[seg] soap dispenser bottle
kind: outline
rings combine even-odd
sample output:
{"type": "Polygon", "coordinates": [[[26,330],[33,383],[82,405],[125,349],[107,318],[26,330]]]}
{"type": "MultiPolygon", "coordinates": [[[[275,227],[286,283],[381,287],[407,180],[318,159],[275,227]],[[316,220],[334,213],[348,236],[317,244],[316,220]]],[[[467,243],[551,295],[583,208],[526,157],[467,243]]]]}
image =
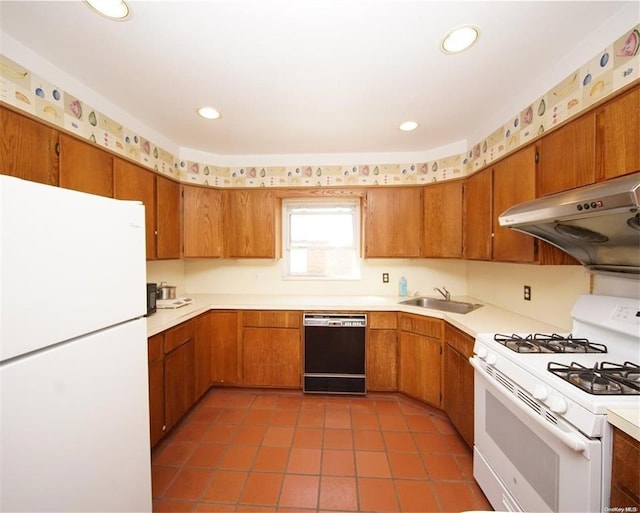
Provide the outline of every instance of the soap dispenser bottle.
{"type": "Polygon", "coordinates": [[[407,285],[407,281],[405,277],[404,276],[400,278],[399,285],[399,296],[404,297],[408,295],[407,285]]]}

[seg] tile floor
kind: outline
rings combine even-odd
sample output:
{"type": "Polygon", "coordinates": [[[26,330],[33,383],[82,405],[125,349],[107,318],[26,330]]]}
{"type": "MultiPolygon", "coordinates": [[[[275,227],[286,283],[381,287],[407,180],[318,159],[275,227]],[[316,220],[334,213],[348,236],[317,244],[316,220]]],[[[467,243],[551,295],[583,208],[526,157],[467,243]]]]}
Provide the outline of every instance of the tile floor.
{"type": "Polygon", "coordinates": [[[396,394],[370,394],[366,396],[305,395],[297,391],[250,390],[217,388],[209,391],[173,432],[154,449],[152,456],[153,511],[282,512],[457,512],[468,510],[491,510],[490,505],[472,478],[472,459],[470,450],[459,437],[443,413],[396,394]]]}

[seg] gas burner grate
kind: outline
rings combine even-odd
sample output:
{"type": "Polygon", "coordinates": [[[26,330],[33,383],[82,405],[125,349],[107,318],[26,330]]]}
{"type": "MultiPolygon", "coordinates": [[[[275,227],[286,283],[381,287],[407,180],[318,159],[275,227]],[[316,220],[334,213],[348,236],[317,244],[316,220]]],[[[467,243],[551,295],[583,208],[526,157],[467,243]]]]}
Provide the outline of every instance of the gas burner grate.
{"type": "Polygon", "coordinates": [[[510,335],[498,334],[494,334],[494,340],[500,343],[513,351],[521,353],[607,353],[607,347],[602,344],[593,343],[585,338],[574,338],[571,334],[566,336],[557,334],[546,334],[536,333],[523,336],[515,334],[510,335]]]}
{"type": "Polygon", "coordinates": [[[586,367],[574,362],[568,365],[553,362],[549,362],[547,367],[549,371],[579,388],[591,394],[598,395],[640,395],[640,366],[631,362],[620,364],[608,362],[597,363],[592,367],[586,367]]]}

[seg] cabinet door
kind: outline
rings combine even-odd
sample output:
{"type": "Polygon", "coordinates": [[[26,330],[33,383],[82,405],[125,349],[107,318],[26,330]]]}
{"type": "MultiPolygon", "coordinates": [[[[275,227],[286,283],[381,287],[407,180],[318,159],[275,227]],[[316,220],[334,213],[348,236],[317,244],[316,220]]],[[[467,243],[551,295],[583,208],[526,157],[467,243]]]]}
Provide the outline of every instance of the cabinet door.
{"type": "Polygon", "coordinates": [[[462,247],[463,225],[462,217],[463,209],[463,181],[458,180],[425,186],[423,190],[423,230],[422,257],[458,258],[462,257],[462,247]]]}
{"type": "Polygon", "coordinates": [[[274,191],[268,190],[224,190],[224,234],[225,256],[231,258],[277,258],[280,253],[280,229],[278,219],[279,218],[277,204],[274,191]]]}
{"type": "Polygon", "coordinates": [[[539,181],[538,186],[538,195],[543,196],[596,182],[595,181],[595,114],[591,112],[584,115],[545,136],[541,140],[539,181]]]}
{"type": "Polygon", "coordinates": [[[118,199],[129,200],[137,200],[143,202],[145,209],[146,255],[147,260],[156,259],[156,205],[155,174],[141,167],[119,158],[115,158],[114,163],[114,197],[118,199]]]}
{"type": "Polygon", "coordinates": [[[464,182],[464,205],[463,256],[467,259],[490,260],[492,255],[491,249],[492,223],[492,169],[488,168],[469,176],[464,182]]]}
{"type": "Polygon", "coordinates": [[[613,429],[613,441],[612,474],[610,511],[637,511],[640,506],[640,442],[615,427],[613,429]]]}
{"type": "Polygon", "coordinates": [[[50,185],[58,185],[59,180],[57,147],[58,141],[58,131],[4,108],[0,108],[0,127],[2,127],[2,135],[0,141],[0,173],[50,185]]]}
{"type": "Polygon", "coordinates": [[[211,367],[212,329],[211,330],[212,317],[212,313],[203,313],[194,320],[194,357],[195,361],[194,376],[195,400],[199,399],[211,386],[211,367]]]}
{"type": "Polygon", "coordinates": [[[498,218],[505,210],[519,203],[535,198],[536,176],[536,162],[537,148],[533,144],[520,150],[496,164],[493,171],[493,259],[508,262],[533,262],[535,258],[535,241],[533,237],[499,225],[498,218]]]}
{"type": "Polygon", "coordinates": [[[242,340],[243,368],[243,381],[245,385],[301,388],[301,338],[299,329],[277,328],[244,328],[242,340]]]}
{"type": "Polygon", "coordinates": [[[165,378],[165,419],[166,429],[169,430],[173,427],[195,402],[194,379],[194,342],[191,340],[169,353],[165,355],[165,364],[164,368],[165,378]]]}
{"type": "Polygon", "coordinates": [[[412,333],[401,331],[399,335],[399,391],[440,408],[441,400],[441,341],[412,333]]]}
{"type": "Polygon", "coordinates": [[[370,329],[368,333],[367,348],[367,360],[366,371],[367,389],[371,391],[394,391],[398,390],[397,379],[397,331],[394,329],[370,329]]]}
{"type": "Polygon", "coordinates": [[[150,439],[152,448],[164,435],[165,431],[165,411],[164,406],[165,400],[164,377],[164,366],[163,335],[159,334],[153,336],[148,339],[149,364],[149,402],[150,424],[150,439]]]}
{"type": "Polygon", "coordinates": [[[211,359],[211,382],[216,383],[235,384],[239,383],[238,352],[238,337],[237,337],[238,325],[237,312],[209,312],[210,325],[211,359]]]}
{"type": "Polygon", "coordinates": [[[418,186],[407,188],[376,188],[367,190],[365,216],[365,257],[419,257],[421,249],[422,191],[418,186]]]}
{"type": "Polygon", "coordinates": [[[157,255],[157,259],[176,259],[180,258],[180,188],[179,184],[161,176],[156,176],[156,199],[157,255]]]}
{"type": "Polygon", "coordinates": [[[596,160],[598,179],[607,179],[631,173],[640,169],[640,87],[635,87],[633,90],[608,102],[596,114],[597,133],[596,148],[596,160]]]}
{"type": "Polygon", "coordinates": [[[216,189],[183,185],[183,194],[182,212],[183,224],[183,257],[222,257],[222,192],[216,189]]]}
{"type": "Polygon", "coordinates": [[[107,152],[94,145],[80,141],[64,134],[59,134],[60,150],[60,160],[59,183],[61,187],[113,198],[113,156],[107,152]]]}
{"type": "Polygon", "coordinates": [[[467,358],[457,351],[449,344],[445,342],[444,355],[443,394],[444,408],[452,423],[469,446],[473,448],[474,412],[474,400],[473,369],[469,363],[467,358]]]}

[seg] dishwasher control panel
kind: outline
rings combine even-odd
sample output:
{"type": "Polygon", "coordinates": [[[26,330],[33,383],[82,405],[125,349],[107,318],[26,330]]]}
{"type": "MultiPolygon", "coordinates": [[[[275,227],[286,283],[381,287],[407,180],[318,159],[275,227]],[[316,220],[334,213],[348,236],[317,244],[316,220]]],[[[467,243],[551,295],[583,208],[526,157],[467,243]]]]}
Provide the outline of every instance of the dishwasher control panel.
{"type": "Polygon", "coordinates": [[[367,318],[366,314],[349,314],[327,313],[305,313],[303,317],[303,322],[304,326],[335,327],[366,327],[367,322],[367,318]]]}

